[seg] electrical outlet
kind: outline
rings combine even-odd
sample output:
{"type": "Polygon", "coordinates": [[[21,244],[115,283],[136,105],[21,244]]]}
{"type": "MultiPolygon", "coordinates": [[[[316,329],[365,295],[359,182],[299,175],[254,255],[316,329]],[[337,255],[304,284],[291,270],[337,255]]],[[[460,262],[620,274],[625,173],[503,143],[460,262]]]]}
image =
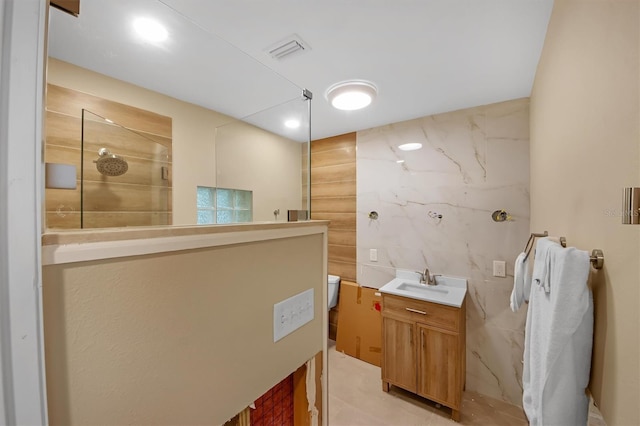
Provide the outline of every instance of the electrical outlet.
{"type": "Polygon", "coordinates": [[[314,289],[312,288],[275,304],[273,310],[274,342],[276,342],[297,329],[314,319],[314,289]]]}
{"type": "Polygon", "coordinates": [[[370,261],[375,262],[379,261],[378,260],[378,258],[377,249],[370,249],[369,258],[370,256],[370,261]]]}
{"type": "Polygon", "coordinates": [[[493,276],[498,277],[506,277],[506,263],[507,262],[503,261],[494,260],[493,263],[493,276]]]}

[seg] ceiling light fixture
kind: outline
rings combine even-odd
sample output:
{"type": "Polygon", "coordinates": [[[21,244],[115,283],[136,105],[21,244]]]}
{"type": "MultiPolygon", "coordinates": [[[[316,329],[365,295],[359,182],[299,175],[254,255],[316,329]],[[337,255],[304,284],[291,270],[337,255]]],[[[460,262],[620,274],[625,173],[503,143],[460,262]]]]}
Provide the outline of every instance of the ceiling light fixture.
{"type": "Polygon", "coordinates": [[[412,151],[417,150],[422,148],[422,144],[420,143],[407,143],[405,144],[399,145],[398,148],[403,151],[412,151]]]}
{"type": "Polygon", "coordinates": [[[168,37],[168,32],[162,24],[155,20],[148,18],[139,18],[134,21],[133,25],[136,31],[141,37],[147,41],[152,42],[160,42],[165,41],[168,37]]]}
{"type": "Polygon", "coordinates": [[[377,90],[376,86],[369,82],[361,80],[351,80],[338,83],[331,86],[326,93],[326,97],[333,107],[337,109],[350,111],[364,108],[371,104],[377,94],[377,90]]]}
{"type": "Polygon", "coordinates": [[[288,128],[292,129],[296,129],[300,127],[300,121],[295,119],[290,119],[285,121],[284,125],[288,128]]]}

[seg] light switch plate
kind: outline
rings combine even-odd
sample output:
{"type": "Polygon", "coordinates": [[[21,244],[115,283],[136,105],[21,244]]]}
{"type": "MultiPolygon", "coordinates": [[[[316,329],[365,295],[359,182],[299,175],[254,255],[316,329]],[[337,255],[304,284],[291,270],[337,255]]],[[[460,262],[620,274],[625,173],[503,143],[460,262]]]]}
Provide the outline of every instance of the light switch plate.
{"type": "Polygon", "coordinates": [[[493,276],[498,277],[506,277],[506,263],[507,262],[503,261],[494,260],[493,263],[493,276]]]}
{"type": "Polygon", "coordinates": [[[378,258],[377,249],[370,249],[370,261],[375,262],[379,261],[378,260],[378,258]]]}
{"type": "Polygon", "coordinates": [[[312,288],[305,291],[280,302],[274,304],[273,314],[274,336],[274,342],[276,342],[297,329],[314,319],[314,289],[312,288]]]}

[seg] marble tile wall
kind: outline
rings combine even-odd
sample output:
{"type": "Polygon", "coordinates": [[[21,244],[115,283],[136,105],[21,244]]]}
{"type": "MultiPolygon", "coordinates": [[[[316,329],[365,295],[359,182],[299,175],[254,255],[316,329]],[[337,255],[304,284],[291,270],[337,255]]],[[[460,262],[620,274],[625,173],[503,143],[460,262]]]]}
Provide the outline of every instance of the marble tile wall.
{"type": "Polygon", "coordinates": [[[378,288],[393,278],[396,268],[420,271],[428,266],[432,273],[468,277],[467,320],[467,389],[519,405],[522,393],[521,374],[526,308],[515,314],[509,309],[509,298],[513,282],[513,263],[526,243],[529,233],[529,99],[521,99],[421,118],[357,132],[357,280],[361,285],[378,288]],[[505,260],[507,265],[507,278],[492,277],[492,260],[505,260]],[[491,212],[502,208],[512,215],[512,220],[500,223],[492,221],[491,212]],[[398,144],[421,142],[423,149],[407,152],[398,150],[398,144]],[[370,262],[370,249],[377,249],[378,262],[370,262]],[[371,211],[378,212],[378,220],[371,220],[368,216],[371,211]]]}

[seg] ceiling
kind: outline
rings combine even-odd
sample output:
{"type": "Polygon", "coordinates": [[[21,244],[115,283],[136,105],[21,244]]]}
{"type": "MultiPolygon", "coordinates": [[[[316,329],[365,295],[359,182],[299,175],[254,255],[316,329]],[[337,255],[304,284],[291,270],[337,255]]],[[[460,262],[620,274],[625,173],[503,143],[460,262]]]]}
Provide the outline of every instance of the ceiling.
{"type": "Polygon", "coordinates": [[[81,0],[80,16],[76,18],[56,10],[51,11],[49,54],[56,58],[253,123],[270,131],[299,140],[306,140],[307,133],[292,134],[281,125],[286,114],[306,112],[306,105],[301,99],[302,87],[312,91],[312,138],[317,139],[449,111],[529,96],[554,0],[323,0],[221,1],[199,0],[81,0]],[[365,79],[378,86],[378,97],[370,107],[359,111],[338,111],[329,105],[324,93],[332,84],[349,79],[365,79]],[[136,39],[131,28],[132,19],[141,16],[152,16],[169,29],[169,40],[158,45],[136,39]],[[292,34],[297,34],[309,49],[280,60],[271,57],[266,50],[292,34]]]}

